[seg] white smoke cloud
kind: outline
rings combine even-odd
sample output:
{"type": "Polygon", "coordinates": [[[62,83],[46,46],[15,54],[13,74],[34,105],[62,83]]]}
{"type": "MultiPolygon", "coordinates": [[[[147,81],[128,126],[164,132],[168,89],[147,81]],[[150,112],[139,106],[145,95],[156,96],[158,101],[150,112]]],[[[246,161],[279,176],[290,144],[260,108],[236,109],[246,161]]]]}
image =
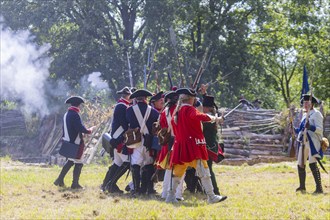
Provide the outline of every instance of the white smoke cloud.
{"type": "Polygon", "coordinates": [[[106,90],[110,89],[108,87],[108,83],[100,77],[101,75],[101,73],[99,72],[94,72],[92,73],[88,76],[87,81],[91,83],[91,86],[101,90],[102,89],[106,89],[106,90]]]}
{"type": "Polygon", "coordinates": [[[0,76],[1,90],[1,99],[19,100],[25,111],[29,113],[36,112],[40,113],[42,115],[46,115],[50,112],[47,107],[45,95],[45,84],[49,74],[48,68],[50,67],[51,60],[47,56],[47,52],[50,48],[50,44],[46,44],[39,46],[33,42],[33,37],[29,31],[14,31],[3,25],[3,19],[0,18],[1,37],[0,58],[0,64],[1,62],[0,70],[1,78],[0,76]]]}

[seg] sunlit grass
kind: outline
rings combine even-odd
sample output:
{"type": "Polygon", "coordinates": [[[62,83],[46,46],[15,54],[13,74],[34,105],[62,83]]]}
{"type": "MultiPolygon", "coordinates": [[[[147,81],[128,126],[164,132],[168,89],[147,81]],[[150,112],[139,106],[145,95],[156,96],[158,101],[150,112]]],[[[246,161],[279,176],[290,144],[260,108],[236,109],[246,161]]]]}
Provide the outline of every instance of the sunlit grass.
{"type": "MultiPolygon", "coordinates": [[[[312,174],[308,167],[306,184],[307,190],[306,194],[295,193],[295,189],[298,185],[298,177],[295,162],[286,162],[274,164],[262,164],[251,166],[246,165],[240,166],[233,166],[215,165],[214,168],[221,193],[228,196],[227,200],[221,203],[208,205],[206,196],[202,194],[192,194],[184,192],[185,201],[175,205],[166,203],[157,196],[132,198],[128,194],[122,195],[111,195],[100,192],[99,187],[109,166],[93,164],[83,167],[80,183],[87,188],[83,191],[71,190],[72,168],[65,179],[66,188],[58,188],[52,184],[62,167],[54,166],[33,166],[11,161],[10,158],[1,158],[1,181],[0,196],[1,210],[0,219],[330,219],[330,176],[321,171],[323,187],[325,194],[321,195],[312,195],[315,186],[312,174]]],[[[122,190],[131,179],[125,176],[119,180],[119,186],[122,190]]],[[[162,183],[156,183],[157,193],[161,192],[162,183]]],[[[326,169],[330,171],[329,160],[325,165],[326,169]]]]}

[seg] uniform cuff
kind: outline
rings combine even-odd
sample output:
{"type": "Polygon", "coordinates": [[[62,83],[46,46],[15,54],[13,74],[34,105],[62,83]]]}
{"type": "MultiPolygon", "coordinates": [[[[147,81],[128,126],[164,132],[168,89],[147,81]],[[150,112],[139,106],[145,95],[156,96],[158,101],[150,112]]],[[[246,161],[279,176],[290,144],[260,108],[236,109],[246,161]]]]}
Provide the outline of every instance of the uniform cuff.
{"type": "Polygon", "coordinates": [[[309,130],[313,131],[314,133],[316,129],[316,126],[312,125],[310,125],[308,129],[309,130]]]}

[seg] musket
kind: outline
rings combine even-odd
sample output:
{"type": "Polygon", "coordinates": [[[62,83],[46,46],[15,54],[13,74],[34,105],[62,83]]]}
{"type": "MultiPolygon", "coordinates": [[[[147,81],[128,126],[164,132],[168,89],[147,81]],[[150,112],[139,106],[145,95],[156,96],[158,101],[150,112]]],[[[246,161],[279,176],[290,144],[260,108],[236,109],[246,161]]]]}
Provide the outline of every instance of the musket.
{"type": "Polygon", "coordinates": [[[169,70],[167,73],[167,75],[169,80],[170,86],[170,90],[172,90],[173,86],[173,84],[171,74],[169,70]]]}
{"type": "Polygon", "coordinates": [[[181,65],[178,52],[177,47],[176,36],[172,26],[169,29],[170,34],[170,38],[175,51],[175,55],[178,63],[178,67],[180,75],[181,81],[179,86],[182,87],[184,87],[184,81],[183,74],[181,69],[181,65]]]}
{"type": "Polygon", "coordinates": [[[150,54],[150,49],[149,47],[148,54],[147,65],[144,65],[144,89],[147,89],[147,67],[149,66],[150,54]]]}
{"type": "Polygon", "coordinates": [[[132,74],[130,62],[129,55],[127,51],[127,55],[128,69],[130,82],[130,86],[133,87],[134,87],[132,74]]]}
{"type": "Polygon", "coordinates": [[[244,99],[240,99],[242,100],[239,100],[239,104],[231,110],[226,114],[222,117],[225,119],[227,118],[225,117],[227,117],[232,113],[243,104],[246,104],[247,102],[248,101],[244,99]]]}
{"type": "Polygon", "coordinates": [[[207,47],[205,52],[203,58],[201,65],[198,71],[195,79],[194,82],[191,87],[192,89],[196,89],[201,77],[201,76],[203,73],[206,67],[207,61],[206,63],[206,59],[208,54],[209,47],[207,47]]]}
{"type": "Polygon", "coordinates": [[[294,144],[295,146],[294,142],[295,144],[295,135],[293,123],[293,115],[292,115],[293,113],[291,112],[291,108],[289,111],[290,124],[291,130],[291,140],[290,151],[289,156],[293,158],[295,157],[295,149],[294,144]]]}
{"type": "MultiPolygon", "coordinates": [[[[303,133],[302,152],[302,168],[306,167],[305,166],[305,147],[308,141],[307,134],[307,130],[306,126],[309,122],[310,106],[309,106],[307,110],[306,117],[305,116],[305,121],[303,133]]],[[[312,78],[311,80],[311,93],[309,98],[309,102],[312,103],[313,91],[312,82],[312,78]]]]}
{"type": "Polygon", "coordinates": [[[201,86],[198,90],[199,93],[201,91],[203,86],[205,87],[205,90],[207,90],[209,86],[210,86],[216,83],[218,81],[216,80],[208,82],[206,84],[202,84],[201,86]]]}
{"type": "Polygon", "coordinates": [[[151,60],[150,62],[150,48],[149,50],[148,57],[147,65],[147,69],[148,73],[147,74],[146,86],[147,88],[147,84],[148,84],[151,73],[151,72],[153,69],[154,63],[154,59],[157,47],[158,41],[158,39],[155,44],[154,49],[153,49],[151,57],[152,57],[151,60]],[[150,63],[150,67],[149,65],[149,61],[150,63]]]}
{"type": "MultiPolygon", "coordinates": [[[[218,82],[218,80],[214,80],[210,81],[205,84],[204,84],[206,89],[210,86],[218,82]]],[[[231,72],[227,74],[223,77],[220,79],[222,80],[226,79],[229,75],[233,73],[235,71],[231,71],[231,72]]],[[[251,103],[247,103],[248,106],[252,106],[252,105],[251,103]]],[[[201,88],[199,88],[198,91],[201,91],[201,88]]],[[[210,61],[208,61],[207,66],[209,62],[210,61]]],[[[208,58],[211,58],[211,54],[210,57],[208,58]]]]}

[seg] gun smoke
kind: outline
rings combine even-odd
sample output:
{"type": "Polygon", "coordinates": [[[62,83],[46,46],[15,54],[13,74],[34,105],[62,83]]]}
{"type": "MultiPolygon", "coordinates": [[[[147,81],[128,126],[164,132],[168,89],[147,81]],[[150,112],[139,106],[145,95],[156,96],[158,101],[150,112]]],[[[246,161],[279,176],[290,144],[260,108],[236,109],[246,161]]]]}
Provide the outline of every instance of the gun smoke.
{"type": "Polygon", "coordinates": [[[47,54],[52,45],[48,44],[39,45],[34,42],[34,37],[29,30],[22,30],[14,31],[5,25],[2,17],[0,15],[1,41],[0,53],[1,73],[1,102],[8,100],[18,103],[18,107],[24,112],[28,114],[36,113],[41,117],[45,116],[53,112],[56,112],[63,107],[64,100],[71,95],[89,96],[87,98],[93,97],[100,92],[107,95],[110,90],[107,83],[101,77],[101,72],[94,72],[81,78],[80,90],[72,89],[64,80],[58,80],[55,82],[49,79],[50,74],[49,70],[52,60],[47,54]]]}
{"type": "Polygon", "coordinates": [[[21,107],[28,113],[34,112],[38,112],[42,115],[45,115],[49,113],[45,100],[45,82],[49,75],[49,69],[51,61],[46,55],[48,50],[50,49],[50,45],[46,44],[39,46],[33,43],[33,37],[29,31],[25,30],[15,32],[3,24],[3,19],[0,17],[1,39],[1,46],[0,50],[1,62],[1,101],[5,99],[19,101],[21,107]]]}

